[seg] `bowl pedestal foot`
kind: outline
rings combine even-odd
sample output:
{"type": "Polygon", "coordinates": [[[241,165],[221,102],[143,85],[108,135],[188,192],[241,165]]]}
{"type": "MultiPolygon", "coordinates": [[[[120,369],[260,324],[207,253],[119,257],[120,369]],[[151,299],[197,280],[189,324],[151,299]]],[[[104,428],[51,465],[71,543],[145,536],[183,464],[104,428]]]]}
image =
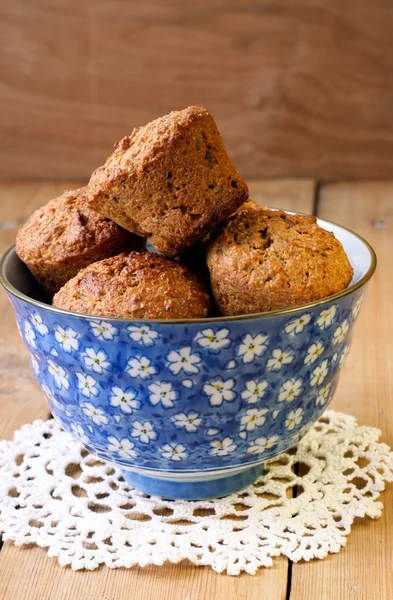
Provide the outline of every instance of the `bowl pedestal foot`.
{"type": "Polygon", "coordinates": [[[219,474],[220,475],[199,474],[195,475],[189,474],[184,474],[184,478],[171,479],[169,474],[153,476],[149,475],[145,475],[129,470],[122,469],[122,474],[125,480],[133,487],[149,495],[158,496],[168,499],[201,500],[215,498],[225,496],[243,490],[256,480],[261,474],[264,466],[260,464],[227,475],[219,474]]]}

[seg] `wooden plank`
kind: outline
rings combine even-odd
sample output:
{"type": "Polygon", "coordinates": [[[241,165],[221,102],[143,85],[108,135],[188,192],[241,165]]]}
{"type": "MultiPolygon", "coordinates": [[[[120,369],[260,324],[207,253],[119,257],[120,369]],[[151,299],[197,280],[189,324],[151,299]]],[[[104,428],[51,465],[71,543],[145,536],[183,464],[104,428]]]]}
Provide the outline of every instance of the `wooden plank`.
{"type": "MultiPolygon", "coordinates": [[[[217,574],[207,567],[196,568],[185,561],[179,565],[113,570],[103,568],[93,572],[73,572],[69,569],[61,568],[54,559],[49,559],[44,549],[36,548],[20,549],[6,542],[0,554],[0,600],[51,600],[55,597],[59,600],[124,600],[128,598],[174,600],[204,600],[208,599],[225,600],[236,598],[240,600],[256,600],[265,596],[271,600],[282,600],[286,597],[288,562],[285,558],[275,559],[273,568],[261,570],[256,576],[242,575],[237,578],[217,574]]],[[[48,410],[42,396],[31,375],[26,351],[22,345],[13,318],[12,310],[2,289],[0,295],[0,328],[2,339],[0,350],[0,438],[11,438],[13,430],[36,418],[45,418],[48,410]]],[[[78,187],[79,183],[0,183],[0,203],[2,207],[1,222],[9,222],[8,228],[0,233],[0,248],[2,253],[12,243],[17,229],[9,224],[26,218],[33,210],[67,188],[78,187]]],[[[312,211],[314,184],[310,181],[287,180],[283,181],[253,181],[250,185],[254,198],[270,206],[276,206],[281,200],[286,207],[307,212],[312,211]]]]}
{"type": "MultiPolygon", "coordinates": [[[[393,183],[345,183],[323,187],[319,207],[319,216],[332,220],[351,228],[369,241],[376,251],[379,261],[376,273],[367,290],[365,302],[356,327],[354,339],[332,407],[354,415],[361,424],[379,427],[383,431],[382,440],[393,447],[393,291],[392,268],[393,206],[393,183]]],[[[391,580],[393,548],[392,538],[393,524],[393,487],[390,483],[382,498],[384,508],[382,517],[377,521],[357,520],[346,546],[338,555],[330,556],[326,560],[293,565],[292,578],[291,600],[303,600],[308,597],[320,600],[346,600],[352,598],[359,600],[389,600],[392,596],[391,580]]]]}
{"type": "Polygon", "coordinates": [[[393,24],[393,4],[388,0],[304,0],[300,3],[209,0],[146,0],[138,4],[115,0],[72,0],[65,2],[14,0],[0,6],[0,49],[1,55],[0,98],[1,126],[0,171],[4,177],[87,177],[110,153],[114,141],[154,118],[191,104],[204,104],[212,111],[237,166],[245,176],[313,176],[325,179],[392,176],[393,128],[391,117],[393,94],[391,35],[393,24]]]}
{"type": "Polygon", "coordinates": [[[289,179],[278,180],[252,180],[248,181],[249,193],[251,198],[256,202],[264,206],[292,211],[296,211],[311,214],[313,210],[313,201],[316,190],[316,182],[312,179],[289,179]]]}

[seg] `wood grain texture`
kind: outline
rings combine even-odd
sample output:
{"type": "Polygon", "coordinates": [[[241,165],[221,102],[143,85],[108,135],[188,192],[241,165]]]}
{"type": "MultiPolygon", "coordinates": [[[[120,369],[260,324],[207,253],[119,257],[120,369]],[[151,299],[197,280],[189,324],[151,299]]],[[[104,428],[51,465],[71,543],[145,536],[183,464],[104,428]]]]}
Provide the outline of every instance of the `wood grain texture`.
{"type": "MultiPolygon", "coordinates": [[[[393,183],[355,183],[331,185],[322,188],[318,216],[344,224],[366,238],[372,245],[377,253],[378,263],[377,270],[369,285],[356,328],[350,354],[344,367],[339,386],[331,407],[354,415],[362,425],[376,426],[382,430],[382,441],[393,447],[393,281],[392,277],[393,231],[393,183]]],[[[324,560],[293,565],[290,600],[389,600],[392,596],[393,538],[393,486],[389,485],[382,497],[384,508],[382,517],[378,520],[357,519],[346,546],[338,555],[333,555],[324,560]]]]}
{"type": "Polygon", "coordinates": [[[131,129],[168,112],[192,104],[204,104],[213,113],[233,159],[244,176],[308,176],[328,179],[393,176],[393,126],[391,111],[393,100],[393,55],[391,48],[393,25],[393,3],[388,0],[302,0],[296,3],[262,0],[198,0],[186,3],[179,0],[146,0],[142,2],[91,0],[35,0],[14,0],[0,5],[0,138],[0,176],[85,178],[109,155],[114,141],[129,133],[131,129]]]}
{"type": "MultiPolygon", "coordinates": [[[[286,596],[288,567],[288,561],[282,557],[275,559],[271,569],[261,569],[255,577],[244,574],[238,577],[217,574],[207,567],[196,568],[185,561],[178,565],[114,570],[103,568],[93,572],[73,572],[68,568],[61,568],[54,559],[49,559],[43,549],[32,547],[24,550],[6,542],[0,553],[0,600],[94,600],[127,600],[131,598],[141,600],[234,600],[259,600],[264,597],[273,600],[284,600],[286,596]]],[[[33,379],[28,361],[27,352],[19,338],[11,307],[3,290],[0,290],[0,423],[0,439],[11,439],[14,430],[36,418],[47,418],[48,410],[42,394],[33,379]]],[[[17,227],[11,227],[29,216],[34,210],[65,190],[81,186],[80,182],[37,183],[17,182],[0,182],[0,249],[1,253],[14,242],[17,227]]],[[[286,180],[254,182],[250,184],[254,198],[269,206],[279,206],[281,201],[290,209],[308,212],[312,210],[314,187],[313,181],[286,180]]]]}

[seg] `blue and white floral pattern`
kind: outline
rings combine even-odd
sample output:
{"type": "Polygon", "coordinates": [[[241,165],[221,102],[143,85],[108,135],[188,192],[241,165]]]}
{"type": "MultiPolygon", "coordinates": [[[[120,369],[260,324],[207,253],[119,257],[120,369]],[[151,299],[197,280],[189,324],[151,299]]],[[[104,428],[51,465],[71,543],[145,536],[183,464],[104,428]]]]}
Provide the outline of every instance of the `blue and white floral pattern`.
{"type": "Polygon", "coordinates": [[[292,313],[265,317],[224,321],[177,323],[134,322],[86,317],[56,312],[12,298],[21,335],[31,355],[32,366],[53,413],[63,426],[99,457],[126,466],[148,471],[183,471],[220,470],[259,462],[283,451],[298,441],[326,408],[335,392],[341,367],[348,353],[354,324],[359,312],[364,291],[358,290],[353,293],[307,310],[300,308],[292,313]]]}

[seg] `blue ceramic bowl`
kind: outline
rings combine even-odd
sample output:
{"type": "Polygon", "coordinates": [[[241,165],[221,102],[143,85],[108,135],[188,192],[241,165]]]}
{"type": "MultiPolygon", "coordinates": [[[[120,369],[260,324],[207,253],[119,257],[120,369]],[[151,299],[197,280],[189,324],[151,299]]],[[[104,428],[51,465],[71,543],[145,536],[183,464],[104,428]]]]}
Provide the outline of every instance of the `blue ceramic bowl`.
{"type": "Polygon", "coordinates": [[[124,469],[124,476],[131,485],[148,493],[173,498],[197,499],[222,496],[245,487],[260,474],[263,462],[296,444],[325,410],[337,387],[341,368],[349,349],[354,325],[360,309],[366,284],[375,270],[376,260],[372,248],[353,232],[324,221],[319,224],[332,231],[343,244],[354,268],[354,279],[346,290],[329,298],[294,309],[237,317],[180,321],[135,321],[87,316],[56,309],[35,299],[34,280],[12,247],[4,256],[1,265],[1,280],[14,307],[20,334],[29,351],[33,369],[55,418],[93,454],[124,469]]]}

